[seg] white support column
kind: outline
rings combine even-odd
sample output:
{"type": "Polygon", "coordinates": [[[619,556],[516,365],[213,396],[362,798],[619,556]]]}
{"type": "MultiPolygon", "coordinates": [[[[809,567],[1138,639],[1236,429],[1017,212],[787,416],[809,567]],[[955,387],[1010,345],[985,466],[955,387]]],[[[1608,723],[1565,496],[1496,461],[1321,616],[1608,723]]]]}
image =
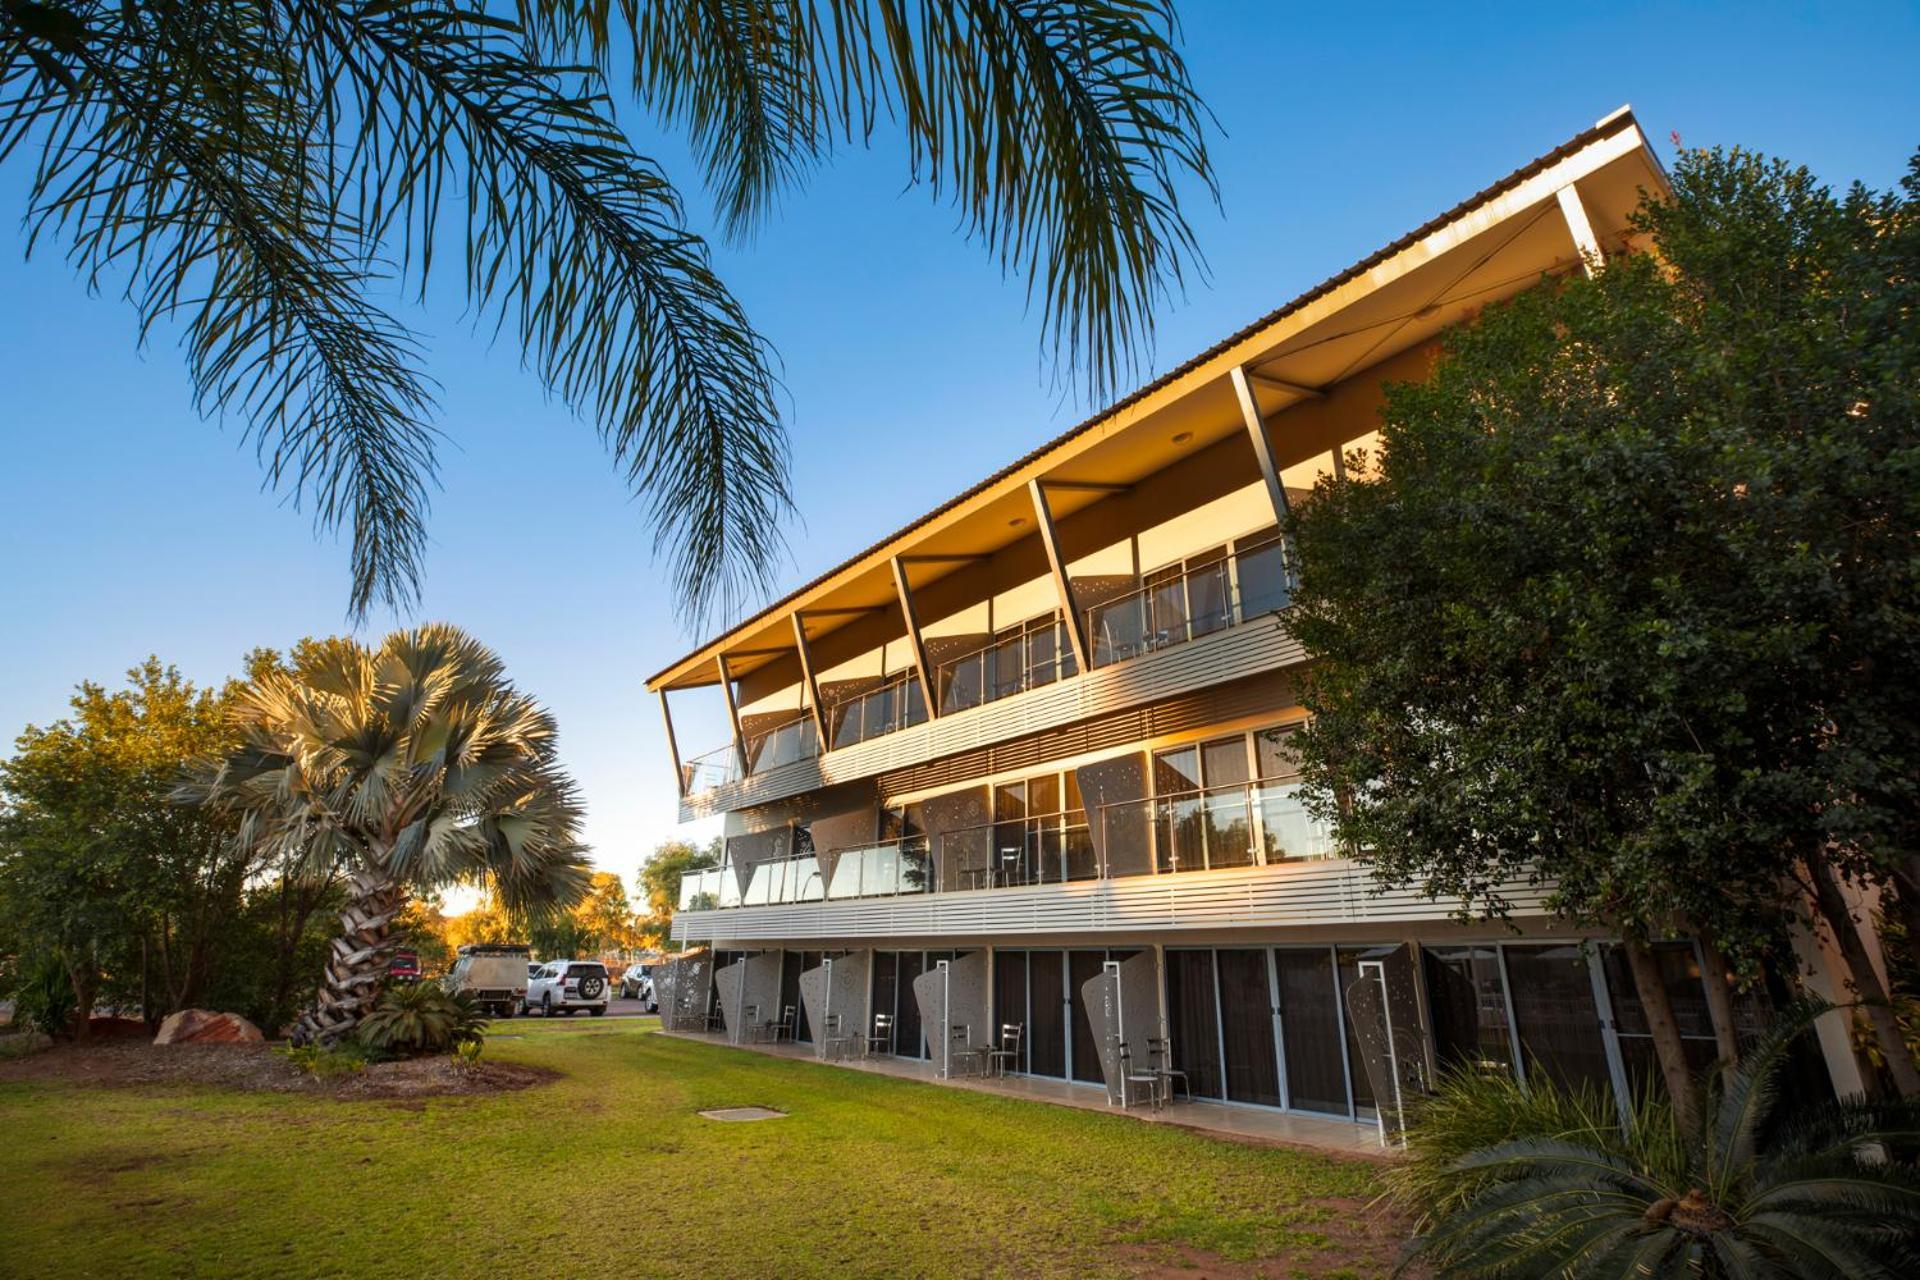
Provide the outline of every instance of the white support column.
{"type": "Polygon", "coordinates": [[[1605,257],[1576,188],[1570,183],[1558,189],[1556,197],[1574,244],[1581,256],[1586,275],[1590,278],[1598,274],[1605,264],[1605,257]]]}

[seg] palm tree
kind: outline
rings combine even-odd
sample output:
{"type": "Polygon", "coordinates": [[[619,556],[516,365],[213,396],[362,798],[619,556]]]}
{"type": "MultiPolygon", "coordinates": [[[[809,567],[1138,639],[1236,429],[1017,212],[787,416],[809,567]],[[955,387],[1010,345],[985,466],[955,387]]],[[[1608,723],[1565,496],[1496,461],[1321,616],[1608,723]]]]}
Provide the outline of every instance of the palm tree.
{"type": "Polygon", "coordinates": [[[178,320],[198,406],[244,419],[272,483],[312,509],[318,529],[351,531],[353,612],[416,601],[434,464],[433,393],[415,333],[373,301],[370,286],[425,291],[436,266],[456,259],[474,316],[518,338],[526,362],[573,410],[593,420],[648,515],[688,617],[728,608],[769,584],[791,495],[770,350],[716,272],[672,182],[614,123],[611,90],[618,71],[645,110],[689,136],[728,237],[746,238],[836,145],[863,145],[883,123],[904,133],[912,172],[1038,301],[1046,345],[1101,395],[1132,369],[1152,336],[1152,310],[1200,261],[1180,204],[1185,184],[1213,193],[1201,106],[1177,49],[1172,0],[485,0],[0,0],[0,161],[30,164],[27,246],[57,240],[89,287],[122,287],[147,330],[178,320]]]}
{"type": "Polygon", "coordinates": [[[329,1043],[351,1032],[377,999],[391,952],[402,939],[393,924],[411,890],[474,882],[487,886],[510,911],[538,914],[572,905],[589,883],[584,847],[576,837],[582,810],[556,760],[556,725],[551,715],[506,680],[498,657],[456,627],[434,624],[392,634],[375,650],[341,639],[302,649],[290,668],[270,669],[247,685],[238,696],[239,745],[223,758],[200,765],[177,796],[240,814],[240,838],[285,856],[308,873],[344,872],[349,890],[316,1004],[297,1024],[294,1041],[329,1043]]]}
{"type": "Polygon", "coordinates": [[[1780,1078],[1791,1041],[1832,1005],[1810,1000],[1788,1011],[1727,1076],[1707,1075],[1705,1123],[1695,1135],[1682,1130],[1669,1103],[1644,1097],[1630,1130],[1591,1116],[1569,1131],[1559,1127],[1578,1103],[1544,1107],[1538,1130],[1464,1155],[1453,1162],[1451,1178],[1422,1180],[1444,1207],[1408,1255],[1450,1277],[1628,1280],[1821,1277],[1833,1280],[1895,1280],[1920,1274],[1920,1176],[1913,1159],[1920,1133],[1920,1102],[1793,1099],[1785,1116],[1780,1078]]]}

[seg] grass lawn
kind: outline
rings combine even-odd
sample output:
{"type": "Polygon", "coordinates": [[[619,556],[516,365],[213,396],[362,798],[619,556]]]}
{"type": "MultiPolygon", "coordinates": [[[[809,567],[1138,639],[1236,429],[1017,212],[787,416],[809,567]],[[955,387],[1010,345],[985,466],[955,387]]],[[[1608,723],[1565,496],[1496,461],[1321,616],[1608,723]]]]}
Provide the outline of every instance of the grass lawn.
{"type": "Polygon", "coordinates": [[[497,1023],[488,1057],[558,1070],[558,1081],[513,1093],[407,1101],[348,1101],[170,1085],[123,1087],[0,1078],[0,1276],[449,1276],[472,1280],[521,1277],[1076,1276],[1357,1276],[1383,1273],[1396,1249],[1393,1229],[1363,1207],[1376,1193],[1377,1167],[1308,1153],[1238,1145],[1112,1116],[937,1087],[664,1037],[646,1020],[497,1023]],[[787,1119],[726,1125],[697,1118],[698,1109],[751,1104],[778,1107],[787,1119]]]}

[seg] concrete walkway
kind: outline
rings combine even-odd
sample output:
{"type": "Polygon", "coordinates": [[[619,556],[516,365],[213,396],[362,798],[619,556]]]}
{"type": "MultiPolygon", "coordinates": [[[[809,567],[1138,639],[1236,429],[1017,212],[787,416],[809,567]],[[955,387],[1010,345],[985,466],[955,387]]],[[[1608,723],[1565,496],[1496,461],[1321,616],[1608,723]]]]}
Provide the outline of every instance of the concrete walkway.
{"type": "Polygon", "coordinates": [[[948,1087],[1104,1112],[1146,1123],[1170,1125],[1228,1139],[1293,1146],[1382,1160],[1393,1156],[1381,1146],[1377,1128],[1371,1124],[1213,1102],[1175,1101],[1157,1113],[1144,1105],[1124,1110],[1110,1105],[1103,1087],[1032,1076],[938,1078],[933,1062],[881,1055],[863,1058],[821,1060],[810,1044],[732,1044],[720,1033],[664,1032],[660,1033],[715,1045],[948,1087]]]}

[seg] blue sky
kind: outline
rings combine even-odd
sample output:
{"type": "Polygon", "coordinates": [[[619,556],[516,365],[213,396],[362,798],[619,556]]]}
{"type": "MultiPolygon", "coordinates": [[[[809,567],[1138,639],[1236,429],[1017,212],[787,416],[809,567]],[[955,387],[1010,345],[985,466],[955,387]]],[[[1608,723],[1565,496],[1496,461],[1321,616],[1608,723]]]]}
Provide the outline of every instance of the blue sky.
{"type": "MultiPolygon", "coordinates": [[[[1154,370],[1165,369],[1629,102],[1665,156],[1674,130],[1687,145],[1742,144],[1805,163],[1830,182],[1895,183],[1920,137],[1920,7],[1910,4],[1731,5],[1301,6],[1194,1],[1182,6],[1191,71],[1224,130],[1211,140],[1223,204],[1190,210],[1212,274],[1162,314],[1154,370]]],[[[199,420],[170,334],[137,351],[132,312],[112,294],[88,298],[53,251],[23,262],[24,239],[11,228],[0,246],[0,477],[0,735],[58,716],[78,679],[109,680],[151,652],[207,682],[232,673],[245,649],[345,628],[346,550],[266,491],[237,427],[199,420]]],[[[1046,378],[1023,288],[955,234],[953,214],[904,184],[904,159],[884,135],[872,152],[848,152],[815,178],[750,245],[716,250],[717,263],[783,358],[800,510],[784,585],[802,582],[1086,415],[1088,405],[1060,397],[1046,378]]],[[[422,617],[457,621],[502,651],[514,676],[559,715],[565,758],[584,789],[597,860],[625,874],[675,830],[671,777],[656,706],[641,682],[693,643],[674,623],[646,529],[587,426],[547,399],[508,346],[488,347],[450,305],[407,313],[428,337],[446,441],[422,617]]],[[[690,753],[726,740],[718,697],[676,701],[680,739],[690,753]]],[[[24,189],[19,156],[0,175],[0,212],[15,229],[24,189]]],[[[695,181],[682,150],[669,138],[654,149],[678,178],[695,181]]]]}

